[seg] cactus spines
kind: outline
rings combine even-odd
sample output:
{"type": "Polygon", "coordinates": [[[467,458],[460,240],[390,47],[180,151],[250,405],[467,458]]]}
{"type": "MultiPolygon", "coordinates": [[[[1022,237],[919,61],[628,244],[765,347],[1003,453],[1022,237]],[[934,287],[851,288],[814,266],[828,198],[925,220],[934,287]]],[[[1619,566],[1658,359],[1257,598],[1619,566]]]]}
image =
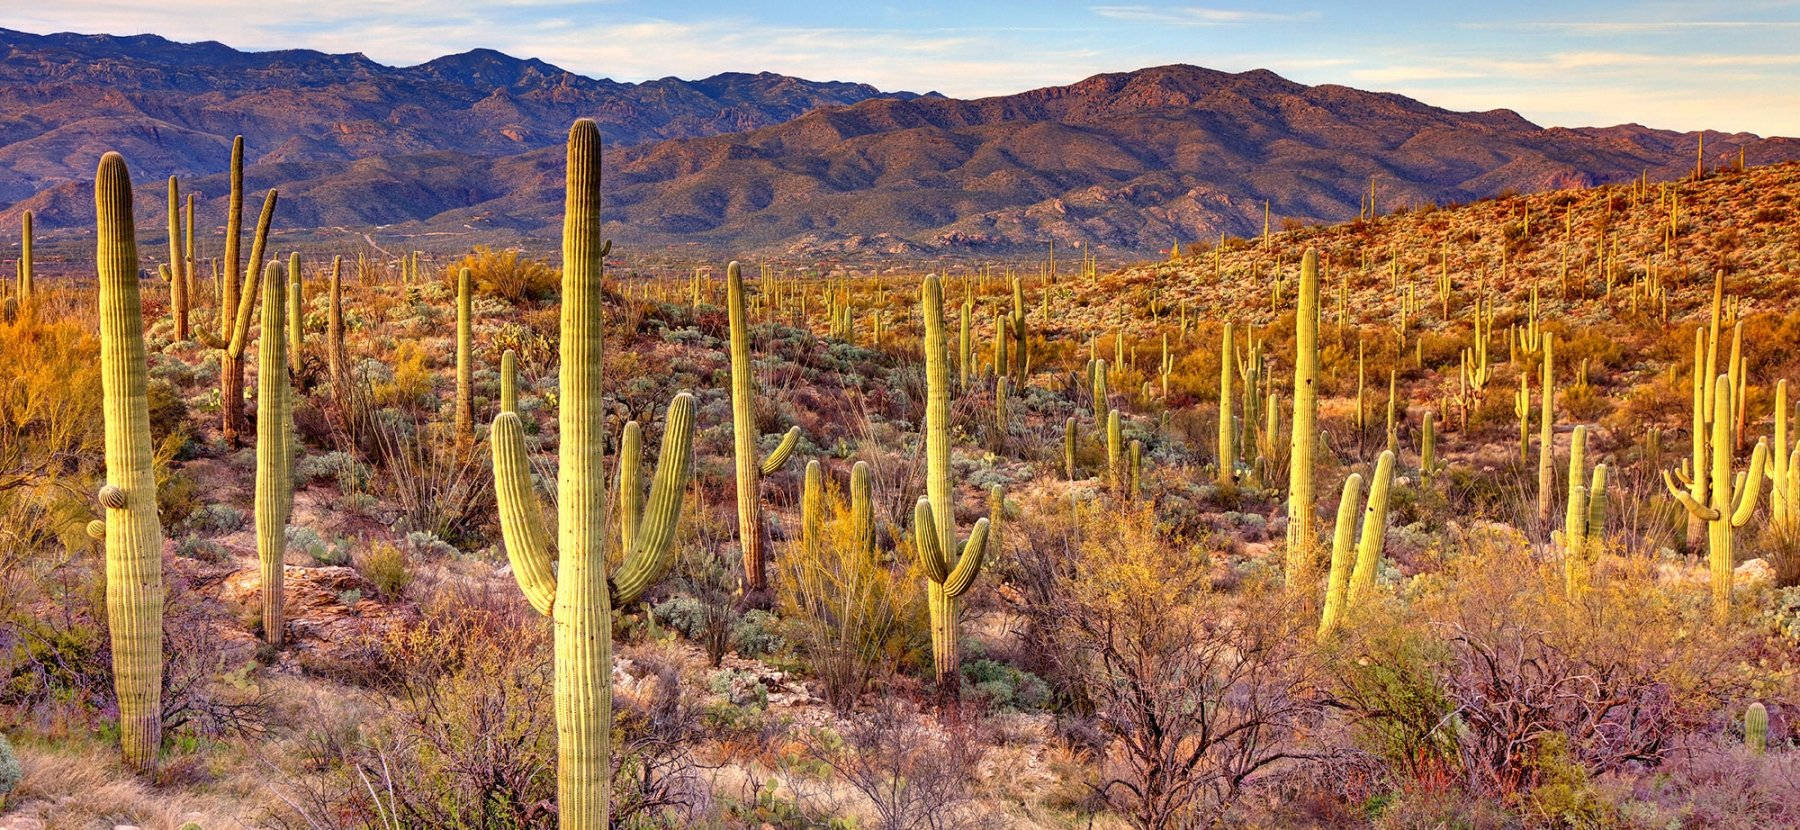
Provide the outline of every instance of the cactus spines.
{"type": "Polygon", "coordinates": [[[1236,433],[1233,420],[1233,379],[1235,372],[1233,364],[1235,352],[1233,341],[1233,324],[1228,321],[1223,324],[1220,353],[1221,361],[1220,388],[1217,442],[1217,471],[1216,480],[1219,487],[1228,488],[1235,484],[1236,460],[1234,448],[1236,433]]]}
{"type": "Polygon", "coordinates": [[[500,412],[517,412],[517,360],[516,351],[507,348],[502,355],[500,374],[500,412]]]}
{"type": "Polygon", "coordinates": [[[1744,717],[1745,749],[1753,756],[1763,755],[1766,750],[1768,723],[1768,715],[1766,707],[1760,702],[1753,702],[1747,707],[1744,717]]]}
{"type": "Polygon", "coordinates": [[[288,326],[285,291],[286,275],[279,261],[270,261],[264,271],[262,325],[259,341],[255,503],[255,525],[261,581],[261,616],[264,641],[277,647],[283,643],[283,563],[285,556],[285,531],[293,500],[291,428],[291,393],[287,367],[285,330],[288,326]]]}
{"type": "Polygon", "coordinates": [[[733,260],[727,267],[727,306],[728,310],[734,447],[739,532],[744,572],[743,594],[753,602],[765,601],[768,592],[764,531],[761,515],[760,478],[780,468],[790,455],[799,437],[799,427],[791,428],[778,446],[759,462],[756,450],[755,390],[750,357],[748,326],[740,264],[733,260]]]}
{"type": "Polygon", "coordinates": [[[1317,389],[1318,257],[1316,250],[1309,248],[1304,254],[1297,293],[1294,398],[1290,446],[1288,508],[1286,539],[1286,582],[1291,589],[1307,583],[1312,567],[1314,540],[1314,449],[1317,439],[1317,389]]]}
{"type": "Polygon", "coordinates": [[[563,242],[558,497],[558,566],[553,572],[547,534],[533,494],[521,423],[516,413],[502,412],[495,419],[491,433],[497,496],[504,540],[517,582],[534,608],[553,617],[555,637],[555,706],[558,740],[558,797],[560,826],[566,830],[604,830],[609,824],[611,769],[611,610],[635,602],[670,564],[691,452],[693,396],[679,393],[668,407],[660,457],[645,510],[621,563],[608,580],[603,435],[606,411],[602,397],[602,262],[606,249],[600,235],[600,137],[594,122],[582,118],[570,129],[563,242]]]}
{"type": "Polygon", "coordinates": [[[168,229],[170,284],[170,310],[174,325],[174,340],[185,341],[189,335],[189,303],[187,291],[188,280],[186,270],[187,264],[181,252],[182,225],[181,221],[179,187],[177,178],[173,175],[168,178],[168,229]]]}
{"type": "Polygon", "coordinates": [[[914,533],[920,563],[927,577],[934,660],[939,690],[948,700],[955,700],[960,665],[957,629],[959,614],[958,598],[973,584],[985,556],[989,521],[985,518],[978,520],[965,543],[957,545],[954,524],[954,497],[950,471],[949,387],[940,280],[935,274],[926,276],[921,293],[921,314],[924,323],[923,348],[927,389],[924,432],[927,475],[927,495],[916,503],[914,533]]]}
{"type": "Polygon", "coordinates": [[[456,320],[456,393],[454,405],[454,430],[457,442],[467,443],[473,440],[474,407],[472,386],[472,276],[470,268],[460,268],[457,279],[456,320]]]}
{"type": "Polygon", "coordinates": [[[1361,597],[1372,590],[1384,545],[1388,504],[1395,460],[1394,453],[1384,451],[1378,460],[1369,492],[1357,546],[1355,564],[1349,580],[1346,599],[1346,607],[1355,605],[1361,597]]]}
{"type": "MultiPolygon", "coordinates": [[[[1741,480],[1735,482],[1731,468],[1732,394],[1730,377],[1720,374],[1714,382],[1711,434],[1711,480],[1707,486],[1711,503],[1702,505],[1689,492],[1676,487],[1674,479],[1664,471],[1665,486],[1691,515],[1707,524],[1709,559],[1715,619],[1722,623],[1729,618],[1734,565],[1734,531],[1748,522],[1756,507],[1765,474],[1768,444],[1760,440],[1753,451],[1750,467],[1741,480]]],[[[1695,469],[1693,476],[1698,479],[1703,473],[1695,469]]]]}
{"type": "Polygon", "coordinates": [[[106,570],[106,597],[123,759],[139,770],[154,767],[161,736],[162,634],[163,594],[161,552],[163,537],[158,515],[146,386],[147,367],[129,174],[122,156],[107,152],[99,162],[95,184],[98,278],[106,485],[102,492],[106,570]]]}

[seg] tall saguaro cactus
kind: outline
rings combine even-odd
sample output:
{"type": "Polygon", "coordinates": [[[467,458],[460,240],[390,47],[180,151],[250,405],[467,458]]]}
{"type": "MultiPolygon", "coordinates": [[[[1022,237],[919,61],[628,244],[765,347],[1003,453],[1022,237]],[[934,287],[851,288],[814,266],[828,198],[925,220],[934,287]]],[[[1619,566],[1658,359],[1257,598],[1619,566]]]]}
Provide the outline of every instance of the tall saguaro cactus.
{"type": "Polygon", "coordinates": [[[168,179],[167,195],[168,199],[168,237],[170,280],[170,310],[174,325],[174,340],[185,341],[189,335],[189,309],[187,263],[181,249],[182,230],[178,179],[172,175],[168,179]]]}
{"type": "MultiPolygon", "coordinates": [[[[1712,593],[1715,619],[1721,623],[1729,619],[1734,562],[1734,531],[1748,522],[1754,512],[1765,475],[1767,443],[1759,440],[1753,452],[1749,470],[1739,479],[1734,479],[1730,453],[1733,410],[1731,378],[1720,374],[1713,384],[1711,430],[1710,504],[1701,504],[1687,491],[1677,487],[1673,478],[1665,470],[1664,478],[1667,489],[1687,510],[1690,515],[1706,523],[1707,529],[1712,593]]],[[[1692,474],[1697,477],[1705,473],[1696,469],[1692,474]]]]}
{"type": "Polygon", "coordinates": [[[1317,441],[1318,347],[1317,338],[1319,277],[1317,251],[1310,248],[1304,253],[1297,295],[1293,414],[1291,429],[1289,472],[1288,521],[1286,536],[1286,580],[1288,587],[1295,588],[1304,584],[1311,574],[1314,542],[1314,449],[1317,441]]]}
{"type": "Polygon", "coordinates": [[[955,532],[954,495],[951,482],[949,432],[949,382],[940,280],[935,274],[926,276],[921,293],[921,313],[924,324],[923,347],[927,386],[924,435],[927,473],[927,494],[915,504],[914,536],[919,559],[926,576],[935,669],[940,693],[954,701],[959,679],[960,650],[958,641],[959,599],[973,584],[979,573],[986,552],[989,520],[978,519],[967,540],[958,546],[955,532]]]}
{"type": "Polygon", "coordinates": [[[304,345],[304,291],[302,263],[299,252],[293,252],[290,257],[284,289],[287,312],[286,336],[287,340],[287,359],[289,370],[296,374],[301,371],[304,345]]]}
{"type": "Polygon", "coordinates": [[[326,341],[328,372],[334,399],[339,407],[347,405],[349,394],[349,376],[344,344],[343,296],[341,275],[342,257],[334,257],[328,287],[327,332],[326,341]]]}
{"type": "Polygon", "coordinates": [[[669,566],[688,472],[694,399],[679,393],[668,407],[662,448],[647,505],[620,566],[608,577],[607,542],[602,341],[603,261],[606,249],[600,235],[601,146],[598,128],[585,118],[572,126],[568,140],[562,281],[557,567],[552,569],[549,539],[533,490],[522,424],[515,412],[501,412],[494,420],[490,438],[503,537],[517,581],[531,606],[554,620],[559,823],[563,830],[605,830],[609,825],[611,769],[611,609],[633,603],[669,566]]]}
{"type": "Polygon", "coordinates": [[[760,480],[780,468],[790,456],[800,436],[799,426],[791,428],[776,447],[759,461],[757,457],[757,436],[754,402],[755,388],[752,372],[742,276],[739,263],[732,260],[727,269],[730,360],[732,383],[733,431],[739,531],[744,571],[743,593],[746,599],[755,602],[766,601],[768,595],[765,529],[761,517],[760,480]]]}
{"type": "Polygon", "coordinates": [[[17,268],[17,291],[20,303],[28,305],[32,302],[35,288],[35,279],[33,269],[33,211],[25,210],[21,217],[21,254],[17,268]]]}
{"type": "Polygon", "coordinates": [[[472,383],[472,324],[471,269],[460,268],[457,279],[456,320],[456,392],[454,406],[454,429],[456,440],[465,445],[473,440],[473,425],[474,413],[472,383]]]}
{"type": "Polygon", "coordinates": [[[291,417],[292,395],[287,366],[287,330],[291,323],[287,315],[286,275],[279,261],[270,261],[264,269],[262,323],[259,341],[255,502],[254,517],[262,589],[261,614],[264,641],[277,647],[283,643],[283,617],[285,532],[293,501],[291,417]]]}
{"type": "Polygon", "coordinates": [[[147,367],[129,174],[122,156],[109,152],[101,158],[95,179],[97,253],[106,483],[98,493],[105,517],[106,598],[123,756],[129,765],[143,770],[154,766],[161,738],[162,622],[163,593],[161,554],[163,536],[158,517],[147,395],[147,367]]]}
{"type": "Polygon", "coordinates": [[[1217,471],[1216,480],[1219,487],[1228,488],[1235,484],[1236,457],[1234,447],[1236,433],[1233,421],[1233,385],[1235,353],[1232,322],[1226,321],[1223,326],[1220,354],[1221,363],[1218,425],[1217,438],[1217,471]]]}

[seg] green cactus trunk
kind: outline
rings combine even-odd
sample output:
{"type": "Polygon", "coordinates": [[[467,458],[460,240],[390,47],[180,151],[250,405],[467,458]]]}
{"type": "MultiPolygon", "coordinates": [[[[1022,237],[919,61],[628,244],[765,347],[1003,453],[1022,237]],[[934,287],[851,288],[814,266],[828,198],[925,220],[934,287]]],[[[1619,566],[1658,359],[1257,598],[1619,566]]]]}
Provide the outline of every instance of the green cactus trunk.
{"type": "Polygon", "coordinates": [[[1543,337],[1541,365],[1539,429],[1539,465],[1538,522],[1544,533],[1548,533],[1552,517],[1552,494],[1555,487],[1553,433],[1555,388],[1554,373],[1554,333],[1546,333],[1543,337]]]}
{"type": "Polygon", "coordinates": [[[743,595],[748,603],[761,606],[769,601],[765,529],[761,515],[760,478],[777,470],[787,461],[799,437],[799,427],[792,427],[778,446],[759,462],[757,455],[757,434],[754,408],[755,390],[752,372],[741,266],[733,260],[727,267],[729,333],[737,512],[743,565],[743,595]]]}
{"type": "Polygon", "coordinates": [[[18,298],[21,305],[29,307],[33,303],[35,287],[33,248],[33,211],[25,210],[21,217],[21,253],[17,268],[17,288],[18,298]]]}
{"type": "Polygon", "coordinates": [[[1220,488],[1230,488],[1235,484],[1236,458],[1234,448],[1236,432],[1233,417],[1233,379],[1235,372],[1233,364],[1235,352],[1232,323],[1228,321],[1223,324],[1220,355],[1221,363],[1218,425],[1217,434],[1217,468],[1216,481],[1220,488]]]}
{"type": "Polygon", "coordinates": [[[291,428],[291,391],[286,358],[286,332],[288,325],[285,291],[286,275],[279,261],[270,261],[264,270],[262,321],[259,343],[255,501],[254,515],[261,583],[261,616],[264,641],[277,648],[283,644],[284,622],[283,618],[285,533],[293,499],[291,428]]]}
{"type": "Polygon", "coordinates": [[[1360,599],[1372,592],[1384,545],[1389,495],[1395,462],[1394,454],[1384,451],[1378,460],[1370,490],[1358,541],[1355,565],[1348,586],[1345,607],[1355,607],[1360,599]]]}
{"type": "Polygon", "coordinates": [[[1077,462],[1077,425],[1075,417],[1070,417],[1065,420],[1064,431],[1064,465],[1066,478],[1070,481],[1076,480],[1077,462]]]}
{"type": "Polygon", "coordinates": [[[171,175],[168,180],[168,233],[170,280],[170,311],[174,326],[174,340],[185,341],[189,338],[189,312],[187,264],[181,252],[182,228],[178,179],[171,175]]]}
{"type": "Polygon", "coordinates": [[[500,411],[517,413],[517,360],[516,353],[509,348],[502,355],[500,374],[500,411]]]}
{"type": "Polygon", "coordinates": [[[287,362],[290,371],[296,375],[301,371],[304,345],[304,296],[303,273],[300,255],[296,252],[291,254],[284,294],[287,306],[287,362]]]}
{"type": "Polygon", "coordinates": [[[611,769],[611,612],[632,603],[664,572],[674,557],[673,542],[687,480],[692,433],[693,398],[679,393],[668,407],[660,459],[645,512],[617,570],[608,579],[604,459],[605,413],[602,352],[603,260],[607,249],[600,237],[600,136],[593,122],[582,118],[570,129],[563,242],[558,501],[558,563],[555,569],[532,484],[522,425],[516,413],[502,412],[490,431],[503,537],[516,580],[533,607],[553,618],[555,647],[555,707],[558,741],[558,817],[562,830],[605,830],[609,825],[611,769]]]}
{"type": "Polygon", "coordinates": [[[105,518],[106,600],[123,757],[129,766],[146,770],[154,767],[161,740],[162,636],[162,530],[159,522],[147,396],[147,367],[129,174],[122,156],[107,152],[99,163],[95,184],[100,332],[106,483],[99,495],[105,518]]]}
{"type": "Polygon", "coordinates": [[[816,460],[810,460],[804,471],[801,508],[803,548],[812,555],[821,549],[825,517],[824,473],[822,465],[816,460]]]}
{"type": "Polygon", "coordinates": [[[871,469],[867,462],[859,461],[853,465],[850,476],[850,512],[852,523],[852,536],[856,552],[870,561],[876,561],[875,526],[871,479],[871,469]]]}
{"type": "Polygon", "coordinates": [[[343,298],[341,274],[342,257],[334,257],[328,288],[327,335],[327,358],[329,379],[336,404],[341,408],[347,405],[349,398],[349,378],[344,339],[343,298]]]}
{"type": "Polygon", "coordinates": [[[454,405],[454,430],[457,441],[465,444],[474,441],[474,407],[472,385],[472,276],[469,268],[461,268],[457,279],[456,364],[456,395],[454,405]]]}
{"type": "Polygon", "coordinates": [[[954,525],[954,496],[950,475],[949,418],[949,385],[941,283],[936,275],[927,275],[921,293],[921,315],[924,327],[923,346],[927,391],[924,432],[927,473],[927,495],[915,504],[914,536],[920,562],[926,574],[935,671],[939,692],[949,703],[958,699],[960,654],[958,641],[959,597],[971,587],[980,570],[986,551],[989,520],[978,520],[965,544],[956,544],[954,525]]]}
{"type": "Polygon", "coordinates": [[[1304,253],[1297,295],[1293,417],[1291,426],[1287,531],[1286,536],[1286,581],[1289,588],[1298,588],[1310,583],[1314,557],[1314,449],[1317,439],[1317,365],[1318,353],[1317,336],[1319,279],[1317,252],[1310,248],[1304,253]]]}

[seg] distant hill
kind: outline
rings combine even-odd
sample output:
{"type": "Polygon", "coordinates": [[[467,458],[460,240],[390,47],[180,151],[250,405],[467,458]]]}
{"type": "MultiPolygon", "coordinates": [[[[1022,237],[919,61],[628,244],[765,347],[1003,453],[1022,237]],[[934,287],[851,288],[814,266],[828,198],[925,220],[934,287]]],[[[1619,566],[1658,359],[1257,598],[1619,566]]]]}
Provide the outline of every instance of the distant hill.
{"type": "MultiPolygon", "coordinates": [[[[1274,221],[1333,222],[1357,216],[1373,179],[1379,209],[1620,181],[1644,174],[1662,180],[1691,172],[1701,135],[1641,127],[1541,128],[1509,110],[1457,113],[1393,94],[1294,83],[1266,70],[1232,74],[1182,64],[1095,76],[1075,84],[977,100],[958,100],[762,74],[625,84],[576,76],[544,63],[478,50],[407,68],[386,67],[359,56],[302,51],[245,54],[215,43],[184,45],[155,38],[0,33],[0,206],[0,228],[30,207],[48,231],[91,223],[90,169],[103,149],[124,151],[144,192],[139,221],[161,222],[160,178],[174,172],[208,198],[208,225],[222,223],[223,172],[231,134],[244,132],[251,149],[250,188],[280,187],[282,228],[366,228],[454,247],[484,241],[554,241],[561,204],[561,136],[573,117],[595,117],[610,145],[605,187],[607,232],[623,245],[788,255],[993,253],[1080,242],[1123,253],[1165,250],[1170,243],[1261,232],[1266,201],[1274,221]]],[[[1800,140],[1707,131],[1708,166],[1800,159],[1800,140]]]]}

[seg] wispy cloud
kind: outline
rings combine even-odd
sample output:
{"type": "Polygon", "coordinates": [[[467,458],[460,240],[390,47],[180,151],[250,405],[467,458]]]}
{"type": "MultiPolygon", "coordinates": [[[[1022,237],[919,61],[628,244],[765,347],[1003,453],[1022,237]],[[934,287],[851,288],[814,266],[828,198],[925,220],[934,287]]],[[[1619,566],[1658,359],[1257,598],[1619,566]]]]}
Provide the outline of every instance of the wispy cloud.
{"type": "Polygon", "coordinates": [[[1317,12],[1280,13],[1192,6],[1102,5],[1089,8],[1096,15],[1116,20],[1186,26],[1219,26],[1241,24],[1291,22],[1317,19],[1317,12]]]}

